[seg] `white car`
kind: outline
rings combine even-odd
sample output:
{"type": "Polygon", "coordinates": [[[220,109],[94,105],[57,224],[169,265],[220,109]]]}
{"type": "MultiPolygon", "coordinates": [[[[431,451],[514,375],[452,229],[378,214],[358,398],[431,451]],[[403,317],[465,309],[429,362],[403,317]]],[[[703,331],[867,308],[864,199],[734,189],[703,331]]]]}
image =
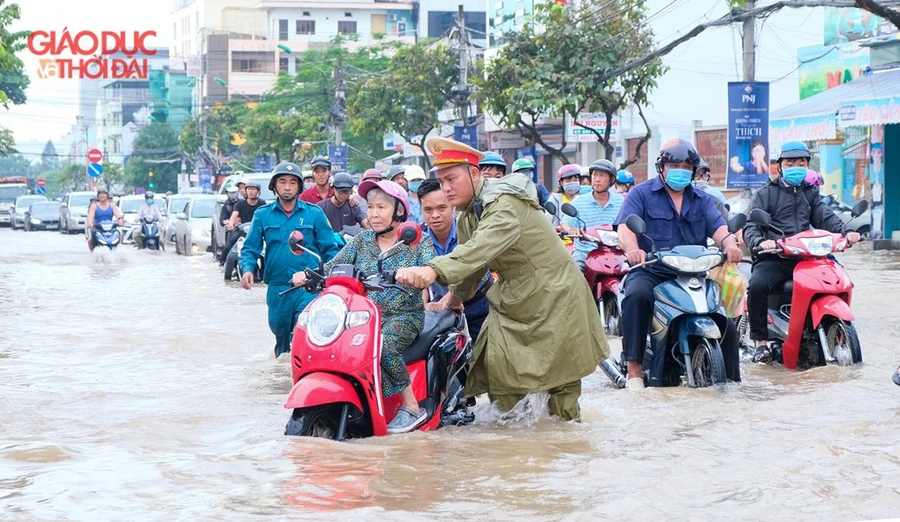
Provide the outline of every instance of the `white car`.
{"type": "Polygon", "coordinates": [[[117,203],[120,211],[122,212],[125,225],[122,230],[125,231],[123,235],[123,243],[133,243],[133,236],[137,226],[137,213],[141,205],[145,204],[144,195],[129,195],[120,197],[117,203]]]}
{"type": "Polygon", "coordinates": [[[92,191],[81,191],[79,192],[70,192],[64,198],[60,206],[59,232],[64,234],[79,233],[85,233],[86,219],[91,198],[96,196],[96,193],[92,191]]]}
{"type": "Polygon", "coordinates": [[[11,226],[13,230],[25,227],[25,215],[31,204],[36,202],[47,201],[47,197],[40,195],[23,195],[17,197],[12,209],[10,210],[11,226]]]}
{"type": "MultiPolygon", "coordinates": [[[[217,256],[226,243],[226,233],[225,226],[219,221],[218,216],[220,216],[222,208],[227,201],[226,189],[236,184],[238,180],[243,179],[247,181],[256,181],[261,185],[261,189],[259,197],[268,204],[274,201],[276,198],[274,193],[267,188],[273,173],[250,173],[230,176],[222,183],[217,194],[218,197],[215,209],[215,214],[216,218],[213,222],[212,233],[213,234],[212,241],[213,254],[217,256]]],[[[227,252],[223,255],[227,256],[227,252]]]]}
{"type": "Polygon", "coordinates": [[[212,222],[216,199],[216,195],[197,195],[192,197],[184,212],[174,214],[175,228],[175,247],[176,253],[187,255],[203,254],[210,249],[212,222]]]}
{"type": "Polygon", "coordinates": [[[166,213],[165,225],[160,227],[164,232],[164,242],[167,244],[174,244],[175,238],[175,226],[178,220],[175,217],[176,214],[184,212],[188,203],[196,195],[190,194],[175,194],[167,197],[166,204],[166,213]]]}

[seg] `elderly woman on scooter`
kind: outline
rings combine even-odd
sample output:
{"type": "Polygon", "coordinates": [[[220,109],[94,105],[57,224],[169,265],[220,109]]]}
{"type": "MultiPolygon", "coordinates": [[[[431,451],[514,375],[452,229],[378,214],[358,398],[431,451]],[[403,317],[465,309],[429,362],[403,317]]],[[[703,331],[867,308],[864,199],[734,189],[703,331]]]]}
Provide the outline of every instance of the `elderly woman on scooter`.
{"type": "MultiPolygon", "coordinates": [[[[396,289],[369,292],[368,297],[380,306],[382,317],[383,346],[381,363],[382,371],[382,390],[384,398],[401,393],[403,404],[396,416],[387,427],[389,433],[404,433],[416,429],[426,418],[426,410],[420,409],[411,388],[410,376],[401,354],[415,339],[424,326],[424,301],[420,292],[407,293],[396,289]]],[[[326,274],[334,266],[340,264],[353,264],[361,273],[372,274],[376,272],[379,256],[398,242],[397,226],[408,219],[410,208],[407,192],[399,184],[386,180],[367,180],[359,185],[359,195],[368,202],[367,218],[372,230],[363,231],[352,239],[326,266],[326,274]]],[[[426,265],[436,255],[431,241],[423,241],[414,246],[399,246],[383,262],[384,268],[389,270],[426,265]]],[[[303,285],[306,280],[305,272],[298,272],[293,277],[293,285],[303,285]]]]}

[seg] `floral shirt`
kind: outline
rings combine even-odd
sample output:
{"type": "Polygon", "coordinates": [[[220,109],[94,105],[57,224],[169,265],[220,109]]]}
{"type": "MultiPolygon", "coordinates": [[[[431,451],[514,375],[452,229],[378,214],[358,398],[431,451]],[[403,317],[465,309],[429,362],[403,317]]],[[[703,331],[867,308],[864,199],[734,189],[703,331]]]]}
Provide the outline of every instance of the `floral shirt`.
{"type": "MultiPolygon", "coordinates": [[[[377,273],[378,258],[382,253],[377,244],[374,232],[366,230],[357,235],[325,266],[327,274],[335,264],[351,264],[367,276],[377,273]]],[[[390,316],[408,313],[424,313],[424,305],[421,292],[413,289],[408,293],[395,289],[388,289],[368,293],[369,298],[379,305],[383,316],[390,316]]],[[[400,268],[426,266],[436,256],[431,240],[425,240],[412,247],[400,246],[383,261],[383,270],[395,271],[400,268]]]]}

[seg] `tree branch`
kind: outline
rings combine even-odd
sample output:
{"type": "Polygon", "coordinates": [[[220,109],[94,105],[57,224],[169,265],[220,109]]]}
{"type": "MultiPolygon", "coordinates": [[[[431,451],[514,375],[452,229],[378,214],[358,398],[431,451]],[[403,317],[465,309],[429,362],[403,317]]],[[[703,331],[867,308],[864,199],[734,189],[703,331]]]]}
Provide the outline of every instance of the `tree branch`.
{"type": "MultiPolygon", "coordinates": [[[[728,14],[718,19],[698,25],[685,34],[660,48],[635,61],[629,63],[619,68],[596,77],[593,81],[598,84],[617,77],[633,69],[641,67],[658,58],[663,57],[682,44],[694,38],[709,28],[730,25],[752,17],[763,17],[778,11],[785,7],[794,8],[825,7],[856,7],[867,10],[892,22],[895,26],[900,27],[900,11],[871,0],[781,0],[771,4],[748,10],[742,10],[736,7],[728,14]]],[[[900,3],[890,0],[892,5],[900,3]]]]}
{"type": "Polygon", "coordinates": [[[637,161],[641,156],[641,148],[648,142],[651,137],[651,131],[647,119],[642,110],[641,105],[635,103],[635,105],[647,131],[645,135],[641,137],[635,149],[635,154],[620,165],[620,169],[625,169],[629,166],[637,162],[637,161]]]}

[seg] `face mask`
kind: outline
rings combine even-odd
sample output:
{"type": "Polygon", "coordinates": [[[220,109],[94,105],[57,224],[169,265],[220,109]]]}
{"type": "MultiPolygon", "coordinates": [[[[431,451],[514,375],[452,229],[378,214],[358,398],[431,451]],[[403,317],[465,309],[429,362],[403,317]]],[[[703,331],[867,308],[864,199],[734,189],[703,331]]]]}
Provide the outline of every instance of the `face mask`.
{"type": "Polygon", "coordinates": [[[146,200],[145,200],[148,205],[152,205],[154,204],[154,200],[150,199],[146,200]]]}
{"type": "Polygon", "coordinates": [[[417,181],[413,181],[415,182],[409,182],[409,190],[413,192],[417,192],[421,186],[421,182],[417,181]]]}
{"type": "Polygon", "coordinates": [[[579,189],[579,194],[583,195],[584,194],[588,194],[592,192],[592,186],[581,185],[579,189]]]}
{"type": "Polygon", "coordinates": [[[806,178],[808,171],[806,167],[788,167],[783,169],[783,177],[788,184],[794,186],[799,186],[806,178]]]}
{"type": "Polygon", "coordinates": [[[581,188],[580,183],[576,182],[568,182],[563,184],[563,191],[568,195],[573,195],[579,192],[581,188]]]}
{"type": "Polygon", "coordinates": [[[708,181],[704,180],[698,180],[693,182],[693,187],[702,191],[706,191],[706,190],[708,186],[708,181]]]}
{"type": "Polygon", "coordinates": [[[314,186],[314,183],[304,183],[303,187],[304,189],[308,189],[314,186]]]}
{"type": "Polygon", "coordinates": [[[692,171],[685,169],[667,169],[667,174],[665,182],[672,190],[678,191],[682,190],[691,183],[692,171]]]}

